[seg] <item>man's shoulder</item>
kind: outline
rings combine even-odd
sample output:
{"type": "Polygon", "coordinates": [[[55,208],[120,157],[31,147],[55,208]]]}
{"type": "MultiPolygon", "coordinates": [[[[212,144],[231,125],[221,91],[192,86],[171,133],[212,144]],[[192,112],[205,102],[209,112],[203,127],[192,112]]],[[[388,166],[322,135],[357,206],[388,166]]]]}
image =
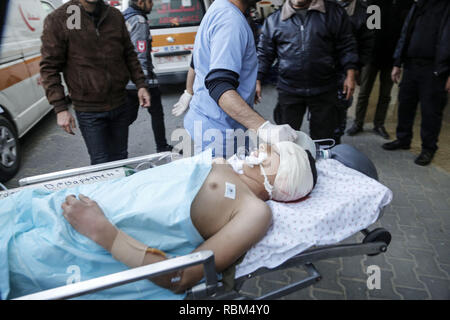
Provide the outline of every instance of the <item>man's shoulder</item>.
{"type": "Polygon", "coordinates": [[[72,1],[70,1],[60,6],[53,11],[49,14],[47,15],[46,20],[49,21],[54,21],[62,19],[66,19],[69,15],[75,14],[77,9],[75,9],[75,7],[79,8],[77,4],[76,4],[72,1]]]}
{"type": "Polygon", "coordinates": [[[327,14],[334,17],[340,17],[344,16],[347,17],[348,15],[345,9],[339,4],[336,1],[332,0],[324,0],[326,11],[327,14]]]}
{"type": "Polygon", "coordinates": [[[354,0],[356,1],[355,12],[357,12],[361,14],[367,14],[367,10],[369,5],[368,3],[360,0],[354,0]]]}
{"type": "Polygon", "coordinates": [[[237,8],[233,8],[234,5],[228,2],[222,2],[214,3],[215,5],[214,7],[212,6],[208,9],[206,14],[211,17],[213,17],[214,21],[220,22],[223,21],[232,21],[236,23],[246,22],[245,17],[239,12],[237,8]]]}
{"type": "Polygon", "coordinates": [[[122,12],[118,9],[112,6],[109,6],[108,11],[109,9],[108,15],[110,15],[114,17],[116,19],[124,20],[124,18],[122,12]]]}
{"type": "Polygon", "coordinates": [[[136,14],[137,15],[128,16],[130,17],[125,17],[126,21],[131,24],[146,24],[147,22],[147,21],[142,15],[136,14]]]}
{"type": "Polygon", "coordinates": [[[277,21],[281,21],[280,17],[282,9],[280,8],[276,10],[267,17],[266,20],[274,22],[277,21]]]}
{"type": "Polygon", "coordinates": [[[326,7],[326,10],[330,9],[331,10],[344,10],[340,4],[339,4],[334,0],[324,0],[324,3],[326,7]]]}

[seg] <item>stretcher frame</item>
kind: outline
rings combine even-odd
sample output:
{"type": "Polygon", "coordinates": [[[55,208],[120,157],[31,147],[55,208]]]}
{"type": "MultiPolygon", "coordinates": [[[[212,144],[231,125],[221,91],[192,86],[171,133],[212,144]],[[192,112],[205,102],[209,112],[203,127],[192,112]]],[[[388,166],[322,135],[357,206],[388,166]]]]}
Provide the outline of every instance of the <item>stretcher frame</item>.
{"type": "MultiPolygon", "coordinates": [[[[160,262],[68,285],[16,298],[18,300],[44,300],[67,299],[76,297],[141,280],[148,279],[196,265],[203,265],[204,273],[204,281],[187,290],[186,300],[194,299],[259,300],[277,299],[310,286],[323,278],[313,263],[317,261],[341,257],[347,257],[363,255],[373,256],[386,252],[391,239],[390,233],[381,227],[371,231],[364,229],[360,231],[365,237],[360,243],[344,244],[338,244],[314,247],[295,255],[277,267],[271,269],[264,267],[235,279],[233,289],[225,291],[223,282],[219,280],[215,270],[214,253],[208,250],[195,252],[187,255],[170,259],[160,262]],[[245,282],[257,276],[262,276],[292,267],[303,267],[308,275],[304,278],[276,289],[258,297],[247,296],[240,291],[245,282]]],[[[173,161],[181,157],[179,154],[168,152],[159,153],[101,164],[66,170],[20,179],[19,186],[24,187],[51,181],[125,166],[138,168],[144,164],[153,167],[173,161]]],[[[381,210],[378,219],[383,215],[381,210]]]]}

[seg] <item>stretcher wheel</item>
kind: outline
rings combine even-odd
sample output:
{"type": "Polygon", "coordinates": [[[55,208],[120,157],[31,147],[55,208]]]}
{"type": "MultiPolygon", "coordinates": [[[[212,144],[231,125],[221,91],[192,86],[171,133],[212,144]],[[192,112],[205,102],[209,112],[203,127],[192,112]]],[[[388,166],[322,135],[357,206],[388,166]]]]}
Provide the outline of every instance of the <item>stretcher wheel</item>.
{"type": "MultiPolygon", "coordinates": [[[[383,242],[387,245],[384,247],[380,250],[383,252],[387,249],[387,247],[390,243],[392,238],[391,235],[386,229],[382,228],[376,228],[367,234],[363,240],[363,243],[378,242],[383,242]]],[[[380,253],[375,253],[377,254],[368,254],[368,256],[374,256],[380,253]]]]}

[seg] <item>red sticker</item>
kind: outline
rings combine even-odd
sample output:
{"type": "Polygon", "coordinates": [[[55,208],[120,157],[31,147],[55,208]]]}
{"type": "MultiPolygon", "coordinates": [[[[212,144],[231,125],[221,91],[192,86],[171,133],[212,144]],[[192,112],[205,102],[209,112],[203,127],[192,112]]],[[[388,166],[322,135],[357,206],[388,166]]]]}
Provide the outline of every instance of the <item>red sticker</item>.
{"type": "Polygon", "coordinates": [[[147,42],[144,40],[138,40],[137,43],[137,48],[138,52],[142,53],[146,52],[147,48],[147,42]]]}

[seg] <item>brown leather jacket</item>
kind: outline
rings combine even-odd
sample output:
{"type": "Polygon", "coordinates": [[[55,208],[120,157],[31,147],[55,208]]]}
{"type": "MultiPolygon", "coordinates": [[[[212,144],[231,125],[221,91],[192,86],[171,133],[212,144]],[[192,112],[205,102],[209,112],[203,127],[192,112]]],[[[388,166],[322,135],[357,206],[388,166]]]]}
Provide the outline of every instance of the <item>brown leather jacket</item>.
{"type": "Polygon", "coordinates": [[[87,112],[97,112],[108,111],[120,106],[125,102],[126,93],[125,89],[130,77],[138,89],[146,87],[145,78],[127,30],[123,16],[120,11],[99,1],[101,11],[97,26],[95,26],[94,20],[84,9],[78,0],[71,0],[47,16],[44,22],[44,28],[42,36],[40,71],[47,98],[54,107],[56,113],[67,110],[69,101],[65,94],[61,81],[60,72],[62,72],[75,110],[87,112]],[[76,25],[76,12],[80,13],[79,26],[76,25]],[[73,10],[68,6],[76,6],[80,9],[73,10]]]}

